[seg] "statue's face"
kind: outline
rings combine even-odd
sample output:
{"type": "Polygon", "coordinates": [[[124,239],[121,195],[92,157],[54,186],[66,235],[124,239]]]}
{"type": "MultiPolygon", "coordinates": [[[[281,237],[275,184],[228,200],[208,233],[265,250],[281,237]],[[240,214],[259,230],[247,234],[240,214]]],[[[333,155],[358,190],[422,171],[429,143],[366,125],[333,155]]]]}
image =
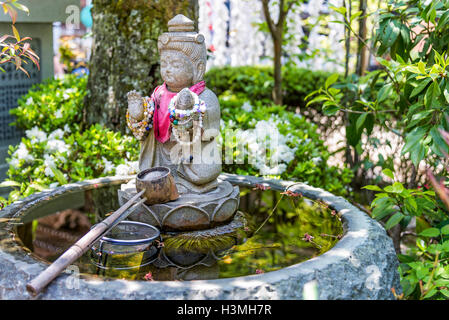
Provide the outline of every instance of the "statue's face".
{"type": "Polygon", "coordinates": [[[180,89],[192,86],[194,77],[194,68],[191,61],[181,52],[171,50],[167,50],[162,52],[160,61],[161,65],[161,74],[162,78],[169,88],[175,88],[180,89]]]}

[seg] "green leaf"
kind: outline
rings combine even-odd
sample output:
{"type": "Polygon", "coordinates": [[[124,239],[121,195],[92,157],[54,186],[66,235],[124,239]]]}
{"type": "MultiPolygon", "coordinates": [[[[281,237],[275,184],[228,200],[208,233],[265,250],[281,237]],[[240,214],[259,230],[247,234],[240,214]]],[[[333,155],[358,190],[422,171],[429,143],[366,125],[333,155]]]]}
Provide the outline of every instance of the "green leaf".
{"type": "Polygon", "coordinates": [[[438,24],[436,30],[438,32],[447,25],[449,18],[449,10],[447,10],[440,18],[438,22],[438,24]]]}
{"type": "Polygon", "coordinates": [[[335,115],[340,109],[340,107],[334,104],[326,104],[326,102],[323,106],[323,113],[328,116],[335,115]]]}
{"type": "Polygon", "coordinates": [[[363,126],[368,115],[368,113],[365,113],[361,114],[359,118],[357,120],[356,125],[356,129],[359,131],[363,126]]]}
{"type": "Polygon", "coordinates": [[[407,209],[408,208],[411,212],[412,210],[410,209],[417,210],[418,208],[417,203],[415,199],[413,197],[409,197],[405,199],[405,204],[407,209]]]}
{"type": "Polygon", "coordinates": [[[429,132],[432,138],[435,148],[432,149],[436,154],[442,157],[444,156],[443,152],[449,153],[449,147],[442,137],[439,131],[439,129],[443,129],[442,127],[436,128],[438,127],[433,127],[429,132]]]}
{"type": "Polygon", "coordinates": [[[391,83],[384,85],[379,91],[377,97],[378,103],[382,102],[388,98],[392,93],[392,83],[391,83]]]}
{"type": "Polygon", "coordinates": [[[397,212],[397,213],[390,217],[388,221],[386,222],[385,227],[387,230],[393,227],[399,223],[404,217],[404,216],[401,212],[397,212]]]}
{"type": "Polygon", "coordinates": [[[418,70],[423,74],[427,74],[426,70],[425,65],[422,61],[419,61],[418,64],[418,70]]]}
{"type": "Polygon", "coordinates": [[[306,104],[306,108],[307,107],[310,105],[315,103],[329,100],[329,98],[328,97],[324,95],[319,95],[321,96],[318,96],[311,100],[306,104]]]}
{"type": "Polygon", "coordinates": [[[441,93],[441,91],[437,82],[434,81],[428,88],[424,97],[424,105],[429,108],[434,102],[435,104],[435,100],[437,100],[441,93]]]}
{"type": "Polygon", "coordinates": [[[8,181],[5,181],[1,183],[0,184],[0,188],[5,187],[21,187],[21,183],[14,181],[6,180],[8,181]]]}
{"type": "Polygon", "coordinates": [[[36,183],[33,183],[29,185],[29,187],[39,191],[43,191],[47,188],[41,185],[36,183]]]}
{"type": "Polygon", "coordinates": [[[403,185],[399,182],[395,182],[393,185],[389,186],[388,186],[384,189],[385,191],[390,193],[394,193],[398,194],[403,192],[404,190],[404,189],[403,185]]]}
{"type": "Polygon", "coordinates": [[[424,90],[427,86],[432,80],[429,78],[428,78],[424,80],[419,82],[419,85],[413,89],[410,95],[410,99],[413,98],[424,90]]]}
{"type": "Polygon", "coordinates": [[[362,14],[362,11],[359,11],[351,15],[350,19],[350,23],[351,22],[362,14]]]}
{"type": "Polygon", "coordinates": [[[381,35],[381,37],[382,45],[386,47],[386,48],[390,48],[396,41],[399,35],[400,31],[400,23],[396,20],[389,20],[387,25],[385,29],[383,31],[381,35]]]}
{"type": "Polygon", "coordinates": [[[412,160],[415,165],[416,166],[420,160],[424,158],[425,153],[425,149],[422,141],[427,132],[425,127],[417,127],[405,137],[405,144],[403,148],[401,154],[405,154],[409,151],[412,160]]]}
{"type": "Polygon", "coordinates": [[[442,229],[441,227],[441,234],[445,235],[449,235],[449,225],[445,225],[442,229]]]}
{"type": "Polygon", "coordinates": [[[373,191],[377,191],[382,192],[383,190],[379,187],[375,185],[369,185],[365,186],[361,189],[365,189],[373,191]]]}
{"type": "Polygon", "coordinates": [[[381,220],[386,217],[392,214],[397,212],[397,210],[391,207],[387,208],[383,207],[376,207],[372,212],[372,217],[377,220],[381,220]]]}
{"type": "Polygon", "coordinates": [[[442,293],[445,297],[449,298],[449,290],[447,289],[440,289],[440,293],[442,293]]]}
{"type": "Polygon", "coordinates": [[[446,102],[448,102],[449,104],[449,81],[446,81],[446,84],[443,91],[444,96],[446,100],[446,102]]]}
{"type": "Polygon", "coordinates": [[[61,185],[63,185],[68,184],[68,183],[64,176],[62,172],[56,168],[52,166],[50,166],[51,169],[54,174],[56,179],[59,183],[61,185]]]}
{"type": "Polygon", "coordinates": [[[326,79],[325,84],[325,88],[327,89],[338,80],[339,74],[335,74],[337,73],[331,75],[326,79]]]}
{"type": "Polygon", "coordinates": [[[341,14],[341,15],[345,16],[346,14],[346,9],[343,5],[342,7],[337,7],[330,5],[329,8],[334,11],[341,14]]]}
{"type": "Polygon", "coordinates": [[[394,179],[394,175],[392,171],[390,169],[386,168],[387,169],[382,170],[382,173],[386,176],[392,179],[393,181],[394,179]]]}
{"type": "Polygon", "coordinates": [[[413,163],[416,167],[418,166],[422,159],[423,160],[424,159],[426,152],[425,148],[421,141],[415,146],[415,147],[410,150],[410,156],[413,163]]]}
{"type": "Polygon", "coordinates": [[[436,237],[440,235],[440,230],[436,228],[430,228],[423,231],[419,234],[420,236],[429,237],[436,237]]]}
{"type": "Polygon", "coordinates": [[[420,238],[416,239],[416,244],[418,248],[422,251],[426,251],[427,247],[427,246],[424,240],[420,238]]]}

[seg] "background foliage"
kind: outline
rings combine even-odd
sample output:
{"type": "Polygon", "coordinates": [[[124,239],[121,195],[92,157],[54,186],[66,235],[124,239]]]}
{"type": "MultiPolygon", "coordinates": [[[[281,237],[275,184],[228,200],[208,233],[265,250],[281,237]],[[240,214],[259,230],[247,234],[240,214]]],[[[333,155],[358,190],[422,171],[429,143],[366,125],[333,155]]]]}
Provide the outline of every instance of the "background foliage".
{"type": "MultiPolygon", "coordinates": [[[[117,174],[132,174],[136,172],[139,147],[137,141],[129,135],[123,135],[98,124],[89,126],[83,122],[82,113],[87,81],[86,77],[67,76],[62,79],[49,81],[33,87],[30,92],[19,100],[19,107],[11,111],[17,118],[15,125],[25,130],[26,135],[18,146],[10,146],[8,180],[1,185],[14,188],[7,200],[1,200],[3,205],[46,188],[71,182],[117,174]]],[[[256,123],[253,119],[266,120],[277,120],[269,123],[284,136],[290,134],[288,148],[295,149],[292,160],[288,161],[282,174],[271,174],[274,176],[292,180],[306,181],[312,185],[325,188],[340,195],[348,194],[347,185],[352,175],[349,170],[326,166],[330,155],[316,131],[316,127],[303,118],[285,110],[285,108],[272,105],[267,98],[254,105],[254,112],[244,112],[241,107],[250,101],[243,92],[238,94],[239,98],[222,93],[221,99],[223,122],[223,129],[239,127],[244,130],[254,129],[256,123]]],[[[259,169],[246,163],[245,165],[224,165],[224,170],[231,173],[260,175],[259,169]]],[[[256,83],[260,83],[261,79],[255,79],[256,83]]]]}
{"type": "Polygon", "coordinates": [[[371,39],[362,39],[353,24],[361,18],[360,11],[350,13],[347,7],[332,8],[343,17],[348,33],[356,36],[377,60],[380,69],[368,73],[348,75],[344,81],[339,81],[337,75],[329,77],[324,86],[309,95],[310,104],[320,104],[325,114],[334,115],[340,113],[346,119],[345,124],[347,145],[346,160],[357,173],[355,181],[360,187],[369,183],[364,177],[370,168],[377,167],[383,170],[383,178],[375,185],[369,185],[364,188],[378,193],[371,205],[373,217],[384,222],[392,237],[401,261],[401,272],[404,291],[402,297],[425,299],[447,297],[447,273],[446,264],[448,211],[430,185],[428,172],[432,171],[442,177],[447,177],[448,145],[442,135],[449,128],[448,118],[449,89],[447,79],[447,67],[449,63],[447,52],[449,41],[447,34],[449,11],[449,1],[390,1],[376,12],[379,16],[376,32],[371,39]],[[390,159],[383,159],[367,168],[363,161],[367,155],[362,151],[372,148],[371,135],[377,130],[382,130],[399,138],[402,148],[400,154],[392,154],[390,159]],[[393,161],[399,157],[400,163],[393,161]]]}

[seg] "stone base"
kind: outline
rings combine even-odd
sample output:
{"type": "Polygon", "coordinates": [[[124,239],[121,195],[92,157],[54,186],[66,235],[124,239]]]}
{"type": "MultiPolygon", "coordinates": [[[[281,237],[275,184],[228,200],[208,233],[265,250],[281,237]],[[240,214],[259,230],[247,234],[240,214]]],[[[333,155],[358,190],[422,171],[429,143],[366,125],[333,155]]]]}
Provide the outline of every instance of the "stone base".
{"type": "MultiPolygon", "coordinates": [[[[229,221],[234,217],[239,205],[240,194],[239,187],[233,187],[228,181],[219,181],[217,188],[204,194],[181,194],[178,200],[163,204],[147,205],[143,204],[134,211],[128,219],[149,224],[157,227],[164,231],[188,231],[209,229],[223,224],[229,221]]],[[[122,185],[118,193],[120,206],[124,204],[137,193],[135,184],[135,180],[131,180],[128,184],[122,185]]]]}
{"type": "Polygon", "coordinates": [[[163,268],[172,267],[180,269],[189,269],[201,265],[206,267],[210,267],[217,263],[221,252],[224,252],[241,243],[241,236],[240,232],[244,232],[246,221],[243,213],[238,212],[230,223],[212,229],[186,232],[173,232],[166,234],[162,234],[164,245],[158,258],[153,264],[158,268],[163,268]]]}

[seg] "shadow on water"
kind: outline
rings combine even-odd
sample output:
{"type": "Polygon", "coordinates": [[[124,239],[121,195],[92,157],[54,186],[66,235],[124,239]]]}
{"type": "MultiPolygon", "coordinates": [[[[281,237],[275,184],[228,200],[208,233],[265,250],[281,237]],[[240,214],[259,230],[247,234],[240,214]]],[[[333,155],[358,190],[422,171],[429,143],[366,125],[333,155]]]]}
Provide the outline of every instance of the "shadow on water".
{"type": "MultiPolygon", "coordinates": [[[[156,280],[161,281],[229,278],[273,271],[311,259],[331,249],[342,236],[343,230],[339,217],[322,203],[295,195],[287,195],[271,190],[255,190],[241,187],[240,214],[240,222],[239,227],[223,232],[213,236],[191,236],[185,233],[180,235],[164,234],[150,245],[135,247],[114,247],[100,250],[98,244],[77,261],[76,265],[82,273],[105,277],[135,280],[156,280]]],[[[37,257],[51,263],[101,219],[91,203],[81,208],[66,210],[34,220],[17,228],[17,235],[25,246],[37,257]]],[[[97,200],[96,206],[100,205],[97,200]]]]}

